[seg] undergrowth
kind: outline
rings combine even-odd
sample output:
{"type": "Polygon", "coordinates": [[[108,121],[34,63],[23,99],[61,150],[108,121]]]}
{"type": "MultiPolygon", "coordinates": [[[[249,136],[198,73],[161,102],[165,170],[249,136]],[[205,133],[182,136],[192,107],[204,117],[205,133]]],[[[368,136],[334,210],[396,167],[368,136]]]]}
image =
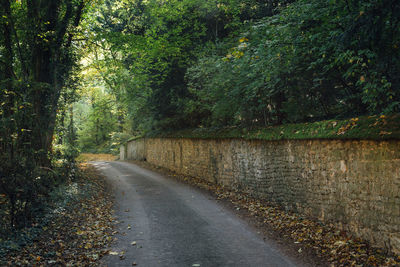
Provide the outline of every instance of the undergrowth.
{"type": "Polygon", "coordinates": [[[113,239],[110,234],[111,224],[111,209],[112,201],[108,193],[107,187],[102,178],[93,170],[85,164],[81,164],[81,168],[75,180],[64,183],[53,189],[47,202],[42,205],[42,212],[37,215],[31,226],[17,230],[4,228],[0,240],[0,266],[43,266],[52,265],[63,266],[70,264],[70,266],[97,266],[97,262],[106,252],[105,245],[113,239]],[[86,234],[86,229],[93,229],[93,234],[91,231],[86,234]]]}

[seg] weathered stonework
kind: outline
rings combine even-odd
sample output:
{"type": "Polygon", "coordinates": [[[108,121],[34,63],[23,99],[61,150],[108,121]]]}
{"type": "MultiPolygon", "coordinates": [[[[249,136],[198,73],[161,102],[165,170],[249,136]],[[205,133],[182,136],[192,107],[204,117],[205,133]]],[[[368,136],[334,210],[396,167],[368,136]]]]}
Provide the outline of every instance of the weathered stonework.
{"type": "Polygon", "coordinates": [[[144,160],[145,158],[146,153],[145,150],[145,139],[138,139],[127,143],[126,154],[126,158],[129,159],[144,160]]]}
{"type": "Polygon", "coordinates": [[[357,236],[368,240],[374,244],[400,254],[400,141],[362,141],[340,140],[305,140],[271,141],[228,139],[217,140],[158,138],[136,140],[121,148],[122,158],[141,160],[145,159],[150,163],[167,168],[181,174],[203,178],[210,181],[232,187],[237,187],[253,193],[258,197],[272,201],[287,209],[327,222],[331,222],[357,236]]]}
{"type": "Polygon", "coordinates": [[[121,160],[125,160],[126,158],[126,146],[122,145],[120,147],[120,152],[119,159],[121,160]]]}

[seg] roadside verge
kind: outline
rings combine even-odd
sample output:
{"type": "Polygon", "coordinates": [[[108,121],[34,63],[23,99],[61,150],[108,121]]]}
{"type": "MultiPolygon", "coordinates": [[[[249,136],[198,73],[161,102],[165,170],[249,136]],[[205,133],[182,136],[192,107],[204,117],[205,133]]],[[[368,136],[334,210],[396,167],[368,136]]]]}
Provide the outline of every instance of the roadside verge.
{"type": "MultiPolygon", "coordinates": [[[[42,225],[33,226],[29,231],[36,229],[37,234],[32,239],[27,241],[23,246],[18,246],[18,240],[9,247],[6,255],[0,261],[0,266],[98,266],[98,260],[109,251],[105,248],[112,240],[112,228],[113,224],[112,211],[113,200],[105,180],[97,173],[93,167],[84,163],[80,165],[81,174],[79,178],[68,185],[62,194],[62,201],[67,201],[66,205],[61,205],[52,212],[50,220],[42,225]]],[[[29,232],[24,236],[29,238],[31,235],[29,232]]]]}

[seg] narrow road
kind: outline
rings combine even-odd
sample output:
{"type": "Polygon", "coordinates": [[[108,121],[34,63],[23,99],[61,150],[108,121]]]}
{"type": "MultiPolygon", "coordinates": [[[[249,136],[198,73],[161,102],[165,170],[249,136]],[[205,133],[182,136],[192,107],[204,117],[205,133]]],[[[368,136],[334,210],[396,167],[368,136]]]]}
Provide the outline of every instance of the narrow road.
{"type": "Polygon", "coordinates": [[[231,211],[218,204],[216,200],[196,189],[130,163],[124,162],[94,162],[93,165],[102,172],[113,186],[116,199],[115,213],[119,222],[117,226],[119,233],[115,236],[119,239],[114,243],[112,251],[125,253],[122,259],[117,255],[109,255],[104,258],[104,264],[108,266],[131,266],[134,262],[139,266],[154,267],[158,266],[167,267],[183,267],[199,266],[203,267],[240,266],[258,267],[265,266],[297,266],[293,262],[268,243],[249,226],[231,211]]]}

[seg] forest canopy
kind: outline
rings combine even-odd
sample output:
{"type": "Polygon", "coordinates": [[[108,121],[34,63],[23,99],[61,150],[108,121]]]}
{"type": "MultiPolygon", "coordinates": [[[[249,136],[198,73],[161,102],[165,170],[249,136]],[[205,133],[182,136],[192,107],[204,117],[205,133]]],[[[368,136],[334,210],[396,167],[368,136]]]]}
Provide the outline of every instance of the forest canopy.
{"type": "Polygon", "coordinates": [[[399,76],[400,64],[400,2],[392,0],[335,0],[325,1],[317,0],[275,1],[249,0],[245,1],[233,0],[209,1],[192,0],[148,1],[116,1],[106,0],[96,11],[96,16],[90,24],[94,44],[92,53],[98,55],[92,65],[98,70],[108,91],[115,96],[119,110],[126,110],[120,118],[120,129],[132,135],[173,129],[234,126],[253,127],[331,119],[341,119],[365,115],[399,113],[400,103],[399,76]]]}

